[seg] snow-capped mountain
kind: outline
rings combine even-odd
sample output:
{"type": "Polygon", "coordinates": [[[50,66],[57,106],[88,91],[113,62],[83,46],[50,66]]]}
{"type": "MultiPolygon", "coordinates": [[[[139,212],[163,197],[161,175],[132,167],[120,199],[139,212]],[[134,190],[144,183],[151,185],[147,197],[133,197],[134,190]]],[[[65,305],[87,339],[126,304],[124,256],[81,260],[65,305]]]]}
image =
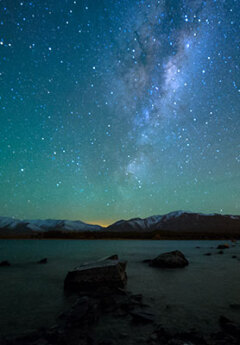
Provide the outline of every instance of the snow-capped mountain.
{"type": "Polygon", "coordinates": [[[228,231],[240,231],[240,216],[225,215],[217,214],[205,214],[188,212],[180,211],[175,211],[177,212],[172,212],[165,215],[152,216],[144,219],[138,218],[127,220],[122,220],[115,223],[109,226],[107,229],[116,232],[150,232],[158,230],[174,231],[195,232],[208,232],[215,231],[219,232],[228,231]]]}
{"type": "Polygon", "coordinates": [[[0,217],[0,235],[9,234],[33,234],[39,232],[57,231],[60,232],[76,232],[109,233],[109,235],[112,233],[150,233],[156,231],[161,231],[185,233],[215,233],[222,234],[227,233],[240,234],[240,216],[213,214],[204,214],[180,211],[176,211],[163,215],[157,215],[145,218],[136,218],[128,220],[121,220],[114,223],[106,228],[96,225],[88,224],[81,221],[57,220],[48,219],[46,220],[21,220],[5,217],[0,217]]]}
{"type": "Polygon", "coordinates": [[[37,231],[49,231],[53,230],[60,231],[97,231],[102,229],[102,227],[98,225],[94,225],[85,223],[81,221],[57,220],[48,219],[46,220],[21,220],[5,217],[0,217],[0,230],[10,230],[26,232],[37,231]]]}

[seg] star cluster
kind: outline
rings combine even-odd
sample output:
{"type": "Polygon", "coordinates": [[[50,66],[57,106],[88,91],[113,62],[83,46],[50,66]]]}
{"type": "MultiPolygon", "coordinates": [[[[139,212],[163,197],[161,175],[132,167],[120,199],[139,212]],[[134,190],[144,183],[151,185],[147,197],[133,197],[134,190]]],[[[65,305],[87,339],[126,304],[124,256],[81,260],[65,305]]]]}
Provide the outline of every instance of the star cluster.
{"type": "Polygon", "coordinates": [[[205,212],[240,214],[240,100],[240,63],[239,35],[240,11],[237,0],[179,0],[116,0],[32,1],[0,1],[0,104],[1,119],[0,142],[0,203],[2,215],[23,218],[68,218],[108,224],[117,219],[165,213],[177,209],[205,212]]]}

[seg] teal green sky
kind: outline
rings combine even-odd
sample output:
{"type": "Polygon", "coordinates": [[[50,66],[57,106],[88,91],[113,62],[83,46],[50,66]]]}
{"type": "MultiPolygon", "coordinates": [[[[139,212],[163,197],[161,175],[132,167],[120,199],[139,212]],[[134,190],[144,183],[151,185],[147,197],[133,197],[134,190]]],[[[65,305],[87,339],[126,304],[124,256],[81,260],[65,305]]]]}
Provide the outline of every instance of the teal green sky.
{"type": "Polygon", "coordinates": [[[27,219],[36,218],[75,219],[106,225],[121,218],[141,217],[181,210],[210,213],[240,214],[240,62],[239,35],[240,11],[237,1],[192,1],[188,0],[146,1],[107,0],[99,1],[16,1],[14,6],[0,1],[0,79],[1,83],[0,94],[0,215],[27,219]]]}

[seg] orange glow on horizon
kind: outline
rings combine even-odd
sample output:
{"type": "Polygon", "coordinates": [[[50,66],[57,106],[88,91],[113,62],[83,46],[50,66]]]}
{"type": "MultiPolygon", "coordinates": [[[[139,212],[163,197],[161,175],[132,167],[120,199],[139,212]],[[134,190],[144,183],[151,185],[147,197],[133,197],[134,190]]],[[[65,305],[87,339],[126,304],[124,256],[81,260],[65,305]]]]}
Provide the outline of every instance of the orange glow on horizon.
{"type": "Polygon", "coordinates": [[[98,220],[94,221],[86,221],[86,223],[95,225],[99,225],[103,227],[106,227],[114,223],[114,221],[112,220],[98,220]]]}

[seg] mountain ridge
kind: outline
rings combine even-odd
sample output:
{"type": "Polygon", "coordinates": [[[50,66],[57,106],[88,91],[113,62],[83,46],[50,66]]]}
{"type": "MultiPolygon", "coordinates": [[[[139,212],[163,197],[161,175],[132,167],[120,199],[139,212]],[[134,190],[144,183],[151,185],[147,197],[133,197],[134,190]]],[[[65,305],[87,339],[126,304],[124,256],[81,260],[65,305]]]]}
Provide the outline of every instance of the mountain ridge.
{"type": "Polygon", "coordinates": [[[79,233],[86,232],[99,233],[103,232],[114,233],[149,233],[157,231],[178,232],[210,232],[212,231],[221,233],[231,231],[240,233],[240,216],[236,215],[224,215],[215,213],[209,214],[180,211],[176,211],[161,215],[155,215],[144,218],[134,218],[127,220],[120,220],[106,227],[86,223],[78,220],[74,221],[68,220],[61,220],[49,219],[43,220],[39,219],[35,220],[21,220],[8,217],[0,217],[0,235],[7,234],[33,234],[37,232],[50,232],[50,231],[67,233],[74,232],[79,233]]]}

